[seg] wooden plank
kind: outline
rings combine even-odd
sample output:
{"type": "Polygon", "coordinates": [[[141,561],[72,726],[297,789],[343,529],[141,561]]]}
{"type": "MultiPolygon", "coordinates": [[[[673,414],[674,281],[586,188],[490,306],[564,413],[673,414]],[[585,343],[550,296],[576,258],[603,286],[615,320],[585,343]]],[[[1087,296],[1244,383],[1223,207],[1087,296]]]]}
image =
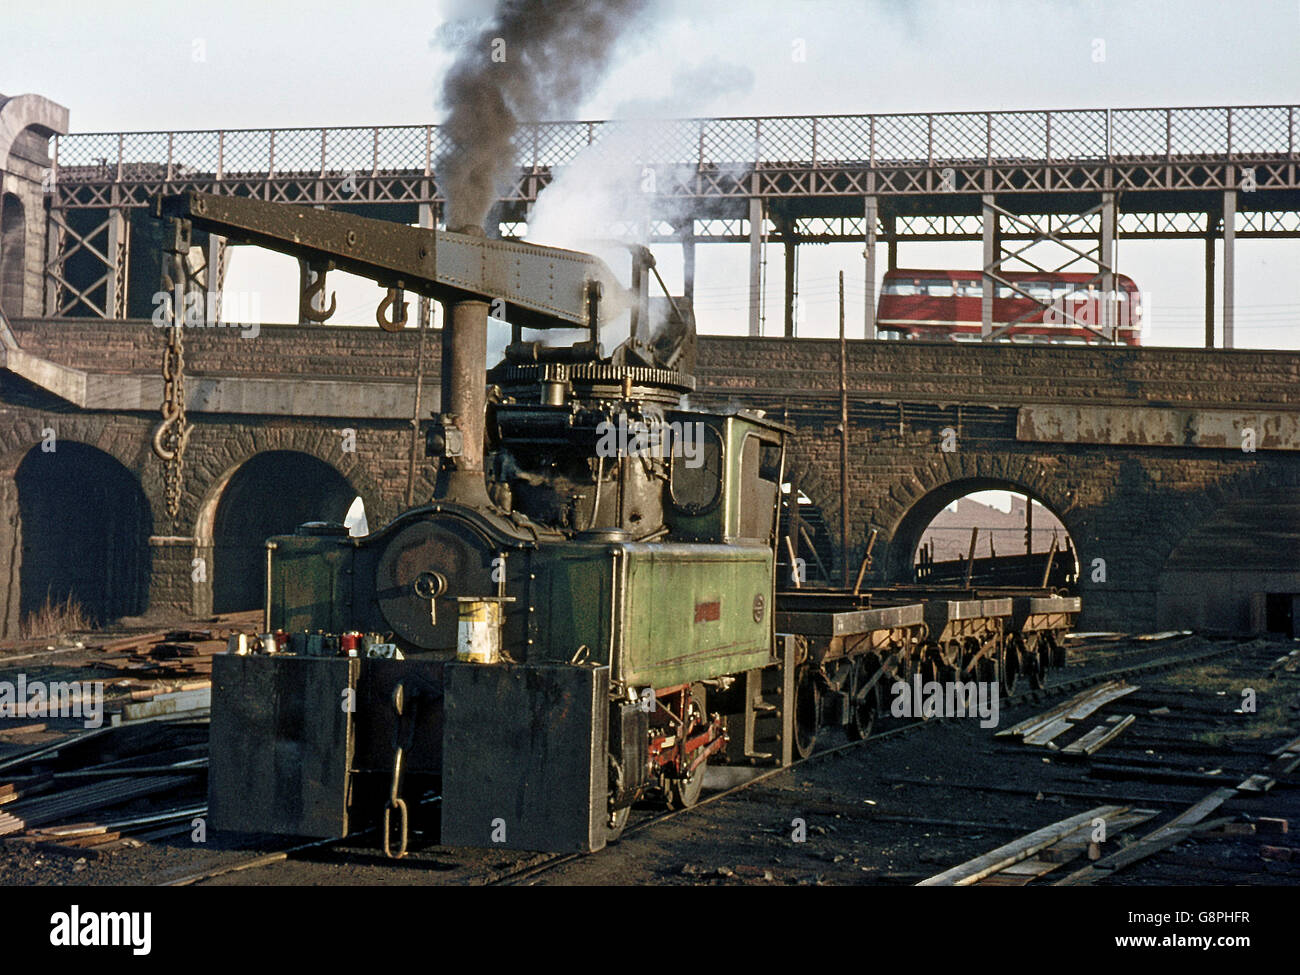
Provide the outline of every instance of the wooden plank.
{"type": "Polygon", "coordinates": [[[1112,875],[1115,871],[1153,855],[1180,842],[1194,833],[1197,825],[1226,801],[1236,795],[1236,789],[1222,788],[1210,793],[1166,824],[1131,845],[1057,881],[1053,886],[1086,886],[1112,875]]]}
{"type": "Polygon", "coordinates": [[[162,641],[166,638],[166,631],[155,631],[147,633],[110,640],[99,645],[100,650],[107,653],[112,653],[136,649],[142,646],[162,641]]]}
{"type": "Polygon", "coordinates": [[[1261,793],[1269,791],[1276,784],[1276,780],[1265,775],[1257,773],[1250,776],[1246,779],[1239,783],[1236,787],[1237,791],[1261,793]]]}
{"type": "Polygon", "coordinates": [[[34,733],[45,731],[48,725],[44,722],[37,722],[14,726],[6,726],[0,727],[0,734],[10,735],[34,733]]]}
{"type": "Polygon", "coordinates": [[[1300,737],[1297,738],[1275,749],[1270,753],[1272,756],[1279,757],[1288,752],[1300,753],[1300,737]]]}
{"type": "Polygon", "coordinates": [[[1015,736],[1023,736],[1063,716],[1103,690],[1119,686],[1119,681],[1107,681],[1092,688],[1086,689],[1063,703],[997,733],[996,737],[1015,736]]]}
{"type": "Polygon", "coordinates": [[[1047,745],[1054,738],[1074,727],[1073,723],[1064,718],[1058,718],[1025,736],[1022,741],[1025,745],[1047,745]]]}
{"type": "Polygon", "coordinates": [[[921,881],[917,886],[966,886],[1037,853],[1072,833],[1091,824],[1094,819],[1126,811],[1129,807],[1113,806],[1101,806],[1044,827],[974,859],[921,881]]]}
{"type": "Polygon", "coordinates": [[[1064,748],[1062,754],[1073,755],[1090,755],[1094,754],[1120,734],[1135,721],[1135,716],[1131,714],[1109,727],[1105,725],[1098,726],[1064,748]]]}
{"type": "MultiPolygon", "coordinates": [[[[1061,866],[1087,854],[1094,845],[1091,830],[1081,829],[1043,850],[1034,857],[1021,861],[977,882],[976,886],[1019,886],[1052,872],[1061,866]],[[1024,877],[1023,881],[1017,884],[998,883],[997,878],[1005,875],[1024,877]]],[[[1157,811],[1149,809],[1138,809],[1106,817],[1106,835],[1108,842],[1129,829],[1148,821],[1158,815],[1157,811]]]]}
{"type": "Polygon", "coordinates": [[[1085,719],[1106,704],[1139,690],[1139,685],[1121,685],[1107,690],[1094,696],[1071,711],[1066,715],[1069,719],[1077,721],[1085,719]]]}

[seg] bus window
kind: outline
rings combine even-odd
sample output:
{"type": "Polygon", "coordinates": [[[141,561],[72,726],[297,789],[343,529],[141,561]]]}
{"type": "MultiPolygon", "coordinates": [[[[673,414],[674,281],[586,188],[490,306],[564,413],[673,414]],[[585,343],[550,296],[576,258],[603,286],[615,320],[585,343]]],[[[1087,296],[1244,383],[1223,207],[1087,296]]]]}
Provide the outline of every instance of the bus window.
{"type": "Polygon", "coordinates": [[[911,280],[895,280],[884,283],[883,294],[887,295],[906,296],[913,296],[917,293],[916,282],[911,280]]]}
{"type": "Polygon", "coordinates": [[[953,297],[953,287],[951,281],[940,279],[928,279],[921,282],[923,289],[929,296],[936,297],[953,297]]]}

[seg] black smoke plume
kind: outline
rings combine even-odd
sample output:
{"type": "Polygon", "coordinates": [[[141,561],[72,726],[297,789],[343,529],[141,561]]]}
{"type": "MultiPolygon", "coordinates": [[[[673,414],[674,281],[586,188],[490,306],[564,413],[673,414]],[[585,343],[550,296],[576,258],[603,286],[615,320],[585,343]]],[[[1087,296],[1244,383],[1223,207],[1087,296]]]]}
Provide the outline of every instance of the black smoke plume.
{"type": "Polygon", "coordinates": [[[491,18],[459,54],[443,85],[442,100],[448,113],[442,128],[447,144],[438,162],[439,181],[448,201],[446,224],[449,228],[480,227],[516,167],[513,138],[522,124],[560,117],[571,117],[609,64],[617,39],[648,6],[651,0],[499,0],[491,18]]]}

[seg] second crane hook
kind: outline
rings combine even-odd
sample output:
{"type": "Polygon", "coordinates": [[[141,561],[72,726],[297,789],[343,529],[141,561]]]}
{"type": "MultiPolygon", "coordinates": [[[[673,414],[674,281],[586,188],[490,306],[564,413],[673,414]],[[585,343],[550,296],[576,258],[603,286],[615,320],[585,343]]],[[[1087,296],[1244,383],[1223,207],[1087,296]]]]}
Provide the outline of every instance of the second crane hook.
{"type": "Polygon", "coordinates": [[[402,293],[400,288],[388,288],[386,296],[377,308],[376,315],[377,322],[383,330],[391,332],[401,331],[408,322],[408,302],[398,300],[402,293]],[[389,312],[395,306],[399,306],[397,313],[390,320],[388,316],[389,312]]]}

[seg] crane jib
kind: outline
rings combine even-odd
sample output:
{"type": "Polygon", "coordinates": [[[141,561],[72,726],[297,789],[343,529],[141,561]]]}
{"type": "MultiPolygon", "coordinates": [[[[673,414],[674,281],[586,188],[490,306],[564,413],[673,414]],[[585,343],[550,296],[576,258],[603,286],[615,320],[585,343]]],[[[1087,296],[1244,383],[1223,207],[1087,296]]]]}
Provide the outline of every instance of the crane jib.
{"type": "Polygon", "coordinates": [[[192,191],[184,194],[158,197],[153,211],[156,217],[188,220],[196,229],[294,256],[321,270],[337,269],[440,301],[504,302],[505,308],[493,307],[493,314],[525,328],[600,327],[627,308],[626,290],[608,266],[598,258],[581,252],[455,232],[412,227],[399,223],[328,210],[192,191]]]}

